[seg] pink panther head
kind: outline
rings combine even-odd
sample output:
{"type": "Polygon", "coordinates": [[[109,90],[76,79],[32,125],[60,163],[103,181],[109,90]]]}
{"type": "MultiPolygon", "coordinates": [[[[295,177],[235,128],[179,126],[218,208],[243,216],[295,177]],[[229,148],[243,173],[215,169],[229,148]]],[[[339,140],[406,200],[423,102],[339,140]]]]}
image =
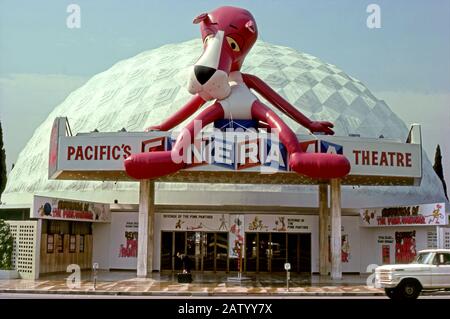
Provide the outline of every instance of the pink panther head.
{"type": "Polygon", "coordinates": [[[194,19],[193,23],[200,24],[202,39],[204,44],[202,54],[195,64],[191,67],[188,82],[188,89],[191,94],[199,94],[204,100],[223,99],[227,97],[231,91],[228,77],[231,71],[239,71],[246,56],[256,41],[257,37],[257,33],[256,21],[250,12],[244,9],[235,7],[224,6],[207,13],[201,14],[194,19]]]}

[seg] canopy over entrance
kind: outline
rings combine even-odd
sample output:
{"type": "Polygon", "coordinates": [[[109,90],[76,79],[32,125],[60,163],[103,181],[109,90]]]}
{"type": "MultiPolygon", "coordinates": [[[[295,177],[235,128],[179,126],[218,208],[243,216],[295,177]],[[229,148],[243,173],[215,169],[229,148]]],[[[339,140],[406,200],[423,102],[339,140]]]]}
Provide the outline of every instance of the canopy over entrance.
{"type": "MultiPolygon", "coordinates": [[[[187,160],[191,163],[188,168],[174,174],[155,180],[159,182],[172,182],[266,184],[319,184],[326,181],[316,180],[288,171],[286,150],[282,144],[274,141],[270,134],[249,136],[245,132],[232,133],[232,138],[209,134],[209,140],[198,146],[193,145],[187,160]]],[[[174,137],[170,132],[104,132],[82,133],[72,136],[67,118],[59,117],[54,122],[51,138],[49,162],[49,179],[74,180],[131,181],[124,171],[123,161],[129,154],[155,150],[169,150],[174,137]]],[[[326,136],[298,135],[299,142],[306,152],[333,152],[345,155],[351,163],[351,170],[349,175],[340,181],[344,185],[420,185],[422,174],[421,134],[419,125],[412,125],[408,138],[405,142],[394,139],[326,136]]]]}

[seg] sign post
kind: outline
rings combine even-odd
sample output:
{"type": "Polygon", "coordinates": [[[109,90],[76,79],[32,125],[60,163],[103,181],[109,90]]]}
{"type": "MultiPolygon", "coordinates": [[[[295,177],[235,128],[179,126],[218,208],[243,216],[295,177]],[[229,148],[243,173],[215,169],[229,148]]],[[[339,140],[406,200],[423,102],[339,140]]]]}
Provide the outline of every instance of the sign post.
{"type": "Polygon", "coordinates": [[[239,248],[238,256],[239,270],[238,277],[241,278],[242,278],[242,250],[240,246],[239,248]]]}
{"type": "Polygon", "coordinates": [[[93,278],[94,286],[94,290],[96,290],[97,275],[98,267],[99,269],[99,264],[97,263],[93,263],[92,270],[93,268],[93,278]]]}
{"type": "Polygon", "coordinates": [[[285,262],[284,267],[286,271],[286,288],[288,293],[289,291],[289,286],[290,276],[290,272],[289,272],[291,268],[291,267],[290,263],[286,263],[285,262]]]}

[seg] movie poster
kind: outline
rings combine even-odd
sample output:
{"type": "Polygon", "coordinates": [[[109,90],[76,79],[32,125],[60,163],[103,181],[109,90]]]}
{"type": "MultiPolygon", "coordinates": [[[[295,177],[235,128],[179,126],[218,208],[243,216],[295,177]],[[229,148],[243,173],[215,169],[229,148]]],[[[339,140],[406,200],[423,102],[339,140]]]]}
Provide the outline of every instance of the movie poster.
{"type": "Polygon", "coordinates": [[[351,258],[351,250],[349,240],[349,235],[347,234],[345,234],[341,236],[342,240],[341,241],[341,259],[342,263],[348,263],[350,258],[351,258]]]}
{"type": "Polygon", "coordinates": [[[242,256],[244,241],[244,215],[230,215],[230,225],[231,223],[229,234],[229,258],[239,258],[239,256],[243,257],[242,256]]]}
{"type": "Polygon", "coordinates": [[[382,260],[383,264],[390,264],[390,245],[382,245],[382,260]]]}
{"type": "Polygon", "coordinates": [[[189,231],[224,231],[224,232],[228,231],[229,223],[229,214],[208,214],[186,213],[165,213],[161,214],[160,225],[161,230],[189,231]]]}
{"type": "Polygon", "coordinates": [[[311,232],[312,226],[314,223],[314,218],[311,216],[280,215],[256,214],[246,214],[245,217],[245,228],[247,232],[290,232],[294,233],[307,232],[311,232]]]}
{"type": "Polygon", "coordinates": [[[67,220],[78,221],[101,222],[110,222],[111,214],[109,204],[77,200],[48,197],[39,196],[35,195],[33,199],[33,206],[30,212],[30,218],[47,219],[67,220]]]}
{"type": "Polygon", "coordinates": [[[416,233],[414,230],[409,232],[395,232],[395,261],[398,265],[399,263],[403,264],[412,262],[416,256],[416,233]]]}
{"type": "Polygon", "coordinates": [[[138,213],[133,213],[118,212],[112,214],[111,240],[110,261],[110,267],[113,269],[136,269],[137,265],[138,239],[138,213]]]}
{"type": "Polygon", "coordinates": [[[368,227],[408,226],[419,225],[448,225],[448,220],[445,211],[445,203],[436,203],[432,204],[428,204],[397,207],[374,208],[360,209],[360,220],[361,226],[368,227]]]}
{"type": "MultiPolygon", "coordinates": [[[[351,258],[351,249],[349,239],[349,235],[347,234],[342,234],[341,237],[341,262],[345,264],[345,263],[349,263],[349,262],[351,258]]],[[[330,263],[331,261],[331,237],[329,234],[328,239],[328,257],[330,263]]]]}

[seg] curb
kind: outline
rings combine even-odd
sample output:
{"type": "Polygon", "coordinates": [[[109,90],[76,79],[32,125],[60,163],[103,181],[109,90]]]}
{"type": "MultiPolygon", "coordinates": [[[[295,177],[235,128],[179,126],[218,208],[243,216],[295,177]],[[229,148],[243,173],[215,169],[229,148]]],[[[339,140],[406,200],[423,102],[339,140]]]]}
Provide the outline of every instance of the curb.
{"type": "Polygon", "coordinates": [[[100,295],[109,296],[164,296],[168,297],[173,296],[190,296],[194,297],[223,296],[244,296],[263,297],[261,296],[276,297],[288,296],[293,297],[297,296],[300,297],[311,297],[315,296],[328,297],[351,296],[359,296],[363,297],[372,296],[385,296],[384,292],[296,292],[274,293],[248,293],[226,292],[187,292],[189,291],[181,292],[143,291],[110,291],[98,290],[94,291],[72,290],[44,290],[22,289],[1,289],[0,293],[7,294],[5,293],[14,294],[49,294],[72,295],[93,295],[102,296],[100,295]]]}

